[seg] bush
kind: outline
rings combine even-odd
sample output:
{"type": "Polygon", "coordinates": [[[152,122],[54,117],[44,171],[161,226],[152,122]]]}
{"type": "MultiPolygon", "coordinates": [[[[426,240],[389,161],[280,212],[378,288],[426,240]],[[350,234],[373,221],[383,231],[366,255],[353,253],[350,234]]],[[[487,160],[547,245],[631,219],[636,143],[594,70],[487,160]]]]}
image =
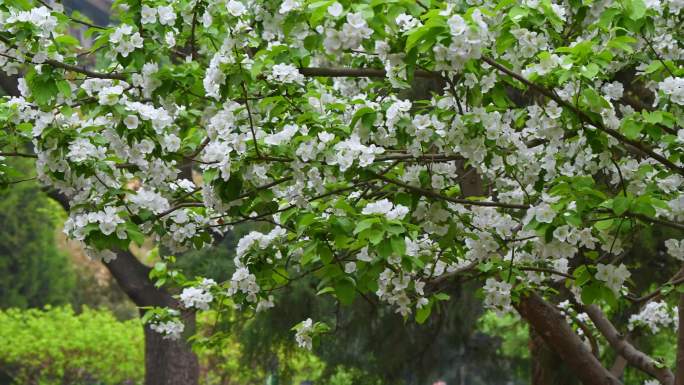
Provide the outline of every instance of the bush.
{"type": "Polygon", "coordinates": [[[144,362],[143,331],[139,320],[119,321],[108,311],[84,308],[82,313],[76,315],[70,307],[47,307],[43,310],[33,309],[25,310],[11,309],[0,311],[0,371],[10,378],[9,383],[16,384],[33,384],[50,385],[54,384],[77,385],[141,384],[144,376],[144,362]]]}

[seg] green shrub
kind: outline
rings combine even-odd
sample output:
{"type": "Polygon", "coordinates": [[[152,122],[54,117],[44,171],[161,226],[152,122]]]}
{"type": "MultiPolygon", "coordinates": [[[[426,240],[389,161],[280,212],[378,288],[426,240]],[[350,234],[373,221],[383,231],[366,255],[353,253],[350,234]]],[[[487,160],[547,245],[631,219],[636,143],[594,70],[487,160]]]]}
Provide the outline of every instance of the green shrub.
{"type": "Polygon", "coordinates": [[[141,384],[144,376],[144,361],[143,332],[139,320],[119,321],[108,311],[84,308],[82,313],[76,315],[70,307],[47,307],[43,310],[33,309],[26,310],[12,309],[0,311],[0,372],[11,378],[10,383],[19,384],[63,385],[90,384],[106,385],[113,384],[141,384]]]}

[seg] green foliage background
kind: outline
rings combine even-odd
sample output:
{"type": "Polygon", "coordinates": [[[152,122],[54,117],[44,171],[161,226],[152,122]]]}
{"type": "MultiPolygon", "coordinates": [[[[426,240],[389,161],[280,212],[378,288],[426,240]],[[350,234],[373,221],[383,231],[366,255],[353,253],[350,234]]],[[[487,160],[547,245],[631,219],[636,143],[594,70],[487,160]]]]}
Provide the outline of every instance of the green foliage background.
{"type": "MultiPolygon", "coordinates": [[[[0,308],[15,307],[25,308],[30,307],[40,307],[47,304],[61,304],[70,302],[76,283],[76,278],[67,255],[59,251],[55,243],[55,234],[59,221],[58,214],[60,210],[55,203],[48,199],[35,181],[29,181],[13,184],[11,188],[0,191],[0,277],[0,308]]],[[[18,178],[31,179],[30,162],[14,162],[17,169],[24,171],[18,178]]]]}

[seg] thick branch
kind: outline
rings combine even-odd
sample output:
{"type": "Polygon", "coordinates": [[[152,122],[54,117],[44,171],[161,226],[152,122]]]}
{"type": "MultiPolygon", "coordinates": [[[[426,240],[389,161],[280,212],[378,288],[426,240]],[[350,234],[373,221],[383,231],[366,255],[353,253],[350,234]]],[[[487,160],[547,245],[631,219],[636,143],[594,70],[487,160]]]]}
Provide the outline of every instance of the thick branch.
{"type": "Polygon", "coordinates": [[[649,301],[657,297],[661,294],[663,289],[668,286],[676,286],[684,282],[684,267],[683,267],[669,279],[666,283],[650,293],[640,297],[627,297],[631,302],[639,303],[649,301]]]}
{"type": "Polygon", "coordinates": [[[583,308],[599,331],[606,339],[610,345],[617,353],[625,358],[630,365],[658,379],[662,385],[672,385],[674,382],[674,377],[672,373],[668,368],[660,366],[657,362],[647,355],[637,349],[624,338],[618,331],[610,321],[596,305],[590,305],[583,308]]]}
{"type": "Polygon", "coordinates": [[[440,194],[434,191],[417,187],[392,179],[374,173],[375,177],[384,181],[414,192],[427,197],[430,197],[455,203],[465,205],[475,206],[494,207],[517,209],[528,209],[529,205],[513,204],[500,202],[478,201],[455,198],[440,194]]]}
{"type": "MultiPolygon", "coordinates": [[[[310,77],[358,77],[381,78],[385,78],[387,75],[386,71],[382,69],[368,68],[329,68],[309,67],[307,68],[300,68],[299,70],[302,75],[310,77]]],[[[421,78],[441,78],[440,73],[422,70],[416,70],[414,73],[414,77],[421,78]]]]}
{"type": "Polygon", "coordinates": [[[536,293],[532,293],[522,296],[516,308],[522,317],[527,321],[552,349],[556,351],[563,360],[576,374],[584,385],[617,385],[621,383],[610,371],[603,367],[597,359],[589,350],[568,324],[564,316],[553,306],[543,299],[536,293]]]}
{"type": "Polygon", "coordinates": [[[87,76],[92,78],[111,79],[122,80],[126,80],[126,76],[125,74],[113,72],[114,73],[105,73],[92,71],[87,69],[87,68],[63,63],[53,60],[48,60],[44,63],[53,67],[64,69],[73,72],[79,73],[87,76]]]}

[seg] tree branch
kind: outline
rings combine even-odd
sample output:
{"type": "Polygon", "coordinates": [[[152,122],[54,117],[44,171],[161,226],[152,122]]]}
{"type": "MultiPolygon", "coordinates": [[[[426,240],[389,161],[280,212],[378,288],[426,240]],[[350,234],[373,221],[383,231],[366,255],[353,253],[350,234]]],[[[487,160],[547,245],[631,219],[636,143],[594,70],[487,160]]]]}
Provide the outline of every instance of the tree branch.
{"type": "Polygon", "coordinates": [[[674,377],[671,371],[665,367],[661,367],[656,361],[630,344],[596,305],[590,305],[583,308],[599,331],[606,339],[610,345],[617,353],[625,358],[630,365],[650,375],[659,380],[662,385],[670,385],[674,384],[674,377]]]}
{"type": "Polygon", "coordinates": [[[440,194],[434,191],[413,186],[378,174],[371,173],[377,178],[389,183],[396,185],[424,196],[430,197],[464,205],[490,207],[494,207],[516,209],[528,209],[529,205],[513,204],[500,202],[478,201],[455,198],[440,194]]]}
{"type": "Polygon", "coordinates": [[[621,383],[610,371],[603,367],[596,357],[588,350],[586,346],[568,324],[564,316],[553,306],[547,302],[536,293],[532,292],[521,297],[519,303],[514,306],[522,317],[526,320],[551,348],[555,350],[563,360],[576,374],[584,385],[620,385],[621,383]]]}
{"type": "MultiPolygon", "coordinates": [[[[382,69],[368,68],[331,68],[310,67],[306,68],[300,68],[299,71],[302,75],[309,77],[358,77],[381,78],[387,77],[386,71],[382,69]]],[[[421,70],[416,70],[414,73],[414,77],[421,78],[441,78],[442,76],[436,72],[421,70]]]]}

